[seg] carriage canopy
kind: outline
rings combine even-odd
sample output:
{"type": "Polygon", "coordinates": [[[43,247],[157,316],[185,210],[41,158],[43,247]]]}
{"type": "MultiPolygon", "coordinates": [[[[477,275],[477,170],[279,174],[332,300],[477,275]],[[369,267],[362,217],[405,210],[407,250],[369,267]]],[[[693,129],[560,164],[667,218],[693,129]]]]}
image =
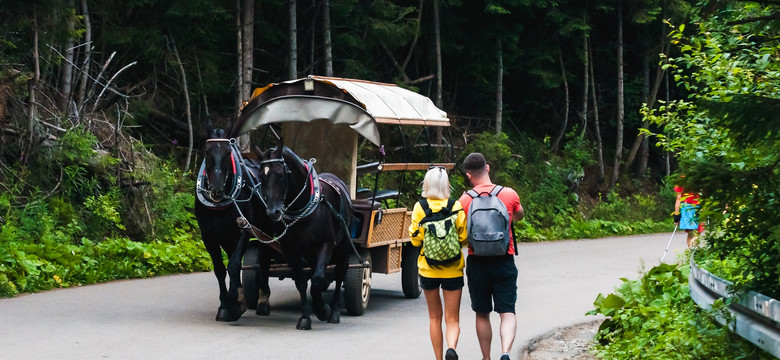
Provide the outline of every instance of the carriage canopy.
{"type": "Polygon", "coordinates": [[[449,126],[449,120],[446,113],[435,106],[431,100],[427,97],[395,85],[361,80],[315,76],[310,76],[306,78],[273,84],[255,90],[251,99],[244,108],[236,126],[237,132],[232,135],[237,136],[267,124],[293,122],[312,122],[318,120],[327,120],[334,124],[345,124],[376,145],[380,145],[380,141],[377,124],[421,125],[430,126],[449,126]]]}

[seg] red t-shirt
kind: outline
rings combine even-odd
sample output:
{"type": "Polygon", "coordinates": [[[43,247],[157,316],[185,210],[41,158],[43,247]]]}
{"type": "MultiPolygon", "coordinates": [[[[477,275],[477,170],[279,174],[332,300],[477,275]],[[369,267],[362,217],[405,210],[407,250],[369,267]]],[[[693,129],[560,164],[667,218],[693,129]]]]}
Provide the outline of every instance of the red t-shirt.
{"type": "MultiPolygon", "coordinates": [[[[522,209],[518,194],[512,189],[508,187],[504,187],[497,195],[499,199],[503,202],[506,207],[509,214],[510,222],[511,223],[514,213],[522,209]]],[[[466,214],[468,214],[470,203],[471,205],[472,200],[471,196],[464,192],[459,200],[466,214]]],[[[473,188],[477,193],[482,193],[484,192],[489,193],[497,185],[493,184],[484,184],[482,185],[478,185],[473,188]]],[[[509,246],[508,254],[515,255],[515,250],[514,246],[509,246]]],[[[514,236],[510,229],[510,241],[513,241],[514,236]]],[[[469,254],[473,254],[473,250],[469,246],[469,254]]]]}

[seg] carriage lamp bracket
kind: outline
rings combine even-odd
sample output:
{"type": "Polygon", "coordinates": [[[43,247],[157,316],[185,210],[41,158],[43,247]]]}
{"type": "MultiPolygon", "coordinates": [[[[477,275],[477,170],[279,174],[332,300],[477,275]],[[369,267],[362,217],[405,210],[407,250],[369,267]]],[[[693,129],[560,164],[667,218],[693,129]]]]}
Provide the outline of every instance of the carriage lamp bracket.
{"type": "Polygon", "coordinates": [[[304,81],[304,90],[308,92],[310,92],[314,91],[314,80],[310,74],[304,81]]]}

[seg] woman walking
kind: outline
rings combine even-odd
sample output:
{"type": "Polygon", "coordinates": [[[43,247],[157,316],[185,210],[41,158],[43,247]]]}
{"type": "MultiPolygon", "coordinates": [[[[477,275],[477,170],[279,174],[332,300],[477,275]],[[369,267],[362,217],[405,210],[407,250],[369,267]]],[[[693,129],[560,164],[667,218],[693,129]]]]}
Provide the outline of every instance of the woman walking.
{"type": "Polygon", "coordinates": [[[464,286],[463,270],[465,263],[461,248],[467,246],[466,218],[461,205],[456,199],[450,199],[450,187],[446,170],[442,167],[431,167],[426,174],[423,183],[422,198],[413,208],[411,224],[409,229],[412,245],[422,247],[418,261],[421,285],[427,302],[429,317],[429,329],[432,346],[437,360],[458,360],[456,350],[460,331],[459,318],[462,290],[464,286]],[[446,330],[442,331],[442,318],[444,319],[446,330]],[[444,344],[446,338],[447,352],[444,354],[444,344]]]}

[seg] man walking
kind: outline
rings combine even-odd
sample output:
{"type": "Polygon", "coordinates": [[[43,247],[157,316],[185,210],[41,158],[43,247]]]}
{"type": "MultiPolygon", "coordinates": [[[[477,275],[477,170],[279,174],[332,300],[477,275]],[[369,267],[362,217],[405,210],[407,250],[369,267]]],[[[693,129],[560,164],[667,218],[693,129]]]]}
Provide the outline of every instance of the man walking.
{"type": "Polygon", "coordinates": [[[509,354],[515,338],[517,325],[515,314],[515,306],[517,298],[517,279],[518,271],[513,258],[516,252],[516,246],[510,230],[510,222],[523,219],[524,212],[517,193],[513,189],[493,184],[489,175],[490,167],[481,153],[470,153],[462,163],[473,188],[462,195],[459,200],[467,215],[467,225],[469,244],[469,253],[466,266],[466,274],[471,301],[472,309],[476,314],[476,330],[483,360],[489,360],[492,335],[490,313],[495,310],[500,316],[500,336],[502,355],[500,360],[510,360],[509,354]]]}

